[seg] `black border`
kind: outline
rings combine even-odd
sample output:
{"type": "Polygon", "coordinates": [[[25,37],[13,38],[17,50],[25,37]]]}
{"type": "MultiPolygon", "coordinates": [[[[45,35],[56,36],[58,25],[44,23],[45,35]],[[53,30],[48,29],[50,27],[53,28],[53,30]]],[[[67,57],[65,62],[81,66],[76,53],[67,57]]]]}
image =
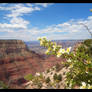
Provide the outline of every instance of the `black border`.
{"type": "Polygon", "coordinates": [[[0,3],[92,3],[92,0],[0,0],[0,3]]]}
{"type": "MultiPolygon", "coordinates": [[[[74,1],[70,0],[0,0],[0,3],[92,3],[92,1],[90,0],[85,1],[83,0],[79,1],[81,0],[77,1],[79,0],[72,0],[74,1]]],[[[77,92],[80,91],[84,91],[82,92],[88,91],[90,90],[81,89],[83,90],[75,89],[58,89],[54,90],[50,89],[49,90],[47,89],[39,90],[41,89],[34,90],[36,89],[29,89],[31,90],[27,89],[20,89],[22,90],[18,89],[0,89],[0,92],[8,91],[11,92],[9,91],[13,92],[16,91],[14,92],[19,91],[20,92],[21,91],[22,92],[27,91],[31,92],[29,91],[36,91],[34,92],[43,91],[58,91],[56,92],[67,91],[69,92],[74,91],[74,92],[77,91],[77,92]]]]}

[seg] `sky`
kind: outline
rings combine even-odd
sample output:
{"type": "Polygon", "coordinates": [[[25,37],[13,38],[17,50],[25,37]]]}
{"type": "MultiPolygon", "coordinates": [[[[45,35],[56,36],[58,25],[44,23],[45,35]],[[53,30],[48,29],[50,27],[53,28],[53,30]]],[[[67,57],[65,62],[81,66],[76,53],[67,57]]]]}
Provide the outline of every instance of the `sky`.
{"type": "Polygon", "coordinates": [[[90,9],[92,9],[92,3],[8,3],[0,3],[0,39],[17,39],[25,41],[33,41],[37,40],[38,37],[42,37],[45,36],[50,40],[59,40],[76,39],[88,39],[91,37],[89,33],[85,27],[86,26],[81,25],[80,23],[86,24],[92,33],[92,12],[90,12],[90,9]]]}

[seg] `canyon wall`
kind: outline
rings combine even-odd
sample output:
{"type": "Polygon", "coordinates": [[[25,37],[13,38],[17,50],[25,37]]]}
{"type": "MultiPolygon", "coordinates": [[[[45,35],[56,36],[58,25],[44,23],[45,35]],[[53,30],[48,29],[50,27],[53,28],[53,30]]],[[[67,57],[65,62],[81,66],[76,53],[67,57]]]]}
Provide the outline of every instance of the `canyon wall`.
{"type": "Polygon", "coordinates": [[[0,80],[3,81],[8,85],[10,85],[10,88],[19,88],[17,89],[25,88],[21,85],[27,81],[25,79],[24,81],[24,76],[31,73],[32,74],[34,75],[36,72],[42,72],[48,68],[49,68],[56,64],[61,62],[61,58],[56,58],[55,56],[51,56],[44,59],[43,56],[40,55],[34,52],[29,50],[23,41],[19,40],[0,40],[0,80]]]}

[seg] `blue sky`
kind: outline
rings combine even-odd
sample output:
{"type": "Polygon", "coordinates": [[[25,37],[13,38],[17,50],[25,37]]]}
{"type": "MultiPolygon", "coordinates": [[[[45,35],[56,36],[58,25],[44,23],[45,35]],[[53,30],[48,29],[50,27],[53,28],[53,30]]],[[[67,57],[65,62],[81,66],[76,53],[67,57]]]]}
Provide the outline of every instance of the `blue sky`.
{"type": "Polygon", "coordinates": [[[30,41],[37,40],[38,37],[45,36],[50,40],[67,39],[86,39],[90,38],[90,35],[86,29],[83,25],[80,25],[80,23],[83,23],[89,27],[90,31],[92,30],[92,12],[90,12],[90,9],[92,9],[92,3],[14,3],[10,4],[6,3],[2,3],[1,5],[0,3],[0,39],[20,39],[26,41],[30,41]]]}

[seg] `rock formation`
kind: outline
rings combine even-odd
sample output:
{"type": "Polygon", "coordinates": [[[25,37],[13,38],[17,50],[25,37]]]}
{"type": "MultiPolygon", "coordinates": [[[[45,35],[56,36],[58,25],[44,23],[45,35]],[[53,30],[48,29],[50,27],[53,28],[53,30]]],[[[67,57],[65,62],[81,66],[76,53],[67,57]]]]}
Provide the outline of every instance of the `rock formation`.
{"type": "Polygon", "coordinates": [[[24,76],[31,73],[32,74],[34,75],[36,72],[42,72],[48,68],[49,68],[56,64],[61,62],[61,58],[56,58],[55,56],[51,56],[47,58],[44,59],[43,56],[40,55],[35,53],[35,52],[29,50],[26,45],[25,45],[23,41],[19,40],[0,40],[0,80],[5,82],[6,84],[10,86],[10,88],[25,88],[21,85],[27,81],[24,80],[24,76]]]}

